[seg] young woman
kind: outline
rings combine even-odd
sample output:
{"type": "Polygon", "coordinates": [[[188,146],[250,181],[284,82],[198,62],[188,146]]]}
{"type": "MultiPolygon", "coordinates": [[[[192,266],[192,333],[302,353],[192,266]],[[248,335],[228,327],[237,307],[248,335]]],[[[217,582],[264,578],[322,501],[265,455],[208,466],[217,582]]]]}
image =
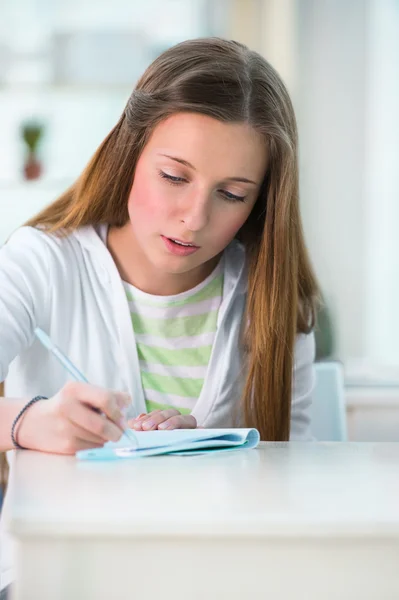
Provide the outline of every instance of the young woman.
{"type": "Polygon", "coordinates": [[[166,51],[148,68],[136,86],[117,125],[105,139],[79,179],[60,198],[12,235],[0,252],[0,381],[6,380],[5,397],[0,400],[0,451],[18,447],[67,454],[121,437],[124,407],[128,408],[129,425],[137,429],[250,426],[257,427],[263,440],[308,439],[314,352],[313,326],[316,285],[304,244],[298,201],[297,129],[288,93],[276,72],[262,57],[238,43],[216,39],[186,41],[166,51]],[[87,377],[91,384],[71,383],[67,374],[33,335],[36,327],[42,328],[87,377]]]}
{"type": "Polygon", "coordinates": [[[107,136],[76,183],[57,200],[11,236],[0,252],[0,381],[6,380],[5,396],[0,403],[0,450],[16,446],[65,454],[120,438],[123,408],[128,406],[129,425],[137,429],[248,426],[257,427],[263,440],[308,439],[314,345],[312,332],[316,286],[304,243],[298,203],[297,130],[288,93],[276,72],[262,57],[238,43],[216,39],[200,39],[181,43],[159,56],[139,80],[116,127],[107,136]],[[87,377],[91,384],[74,383],[34,336],[34,328],[41,327],[87,377]],[[11,439],[12,424],[27,402],[39,395],[48,398],[33,402],[18,419],[11,439]],[[92,407],[99,408],[107,417],[92,411],[92,407]]]}

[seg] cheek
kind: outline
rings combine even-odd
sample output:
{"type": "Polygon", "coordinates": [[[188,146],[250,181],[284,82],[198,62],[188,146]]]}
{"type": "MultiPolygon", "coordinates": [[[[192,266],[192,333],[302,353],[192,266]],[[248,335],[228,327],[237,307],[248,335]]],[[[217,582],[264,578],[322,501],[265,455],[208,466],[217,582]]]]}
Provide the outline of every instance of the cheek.
{"type": "Polygon", "coordinates": [[[153,221],[160,218],[159,217],[165,204],[161,201],[161,197],[156,185],[152,183],[150,178],[145,177],[137,173],[128,199],[128,210],[131,221],[153,221]]]}
{"type": "Polygon", "coordinates": [[[237,211],[236,214],[229,215],[229,218],[225,218],[221,219],[218,226],[216,227],[217,231],[216,236],[218,240],[220,240],[221,244],[227,245],[235,236],[247,219],[250,213],[251,212],[245,211],[246,212],[237,211]]]}

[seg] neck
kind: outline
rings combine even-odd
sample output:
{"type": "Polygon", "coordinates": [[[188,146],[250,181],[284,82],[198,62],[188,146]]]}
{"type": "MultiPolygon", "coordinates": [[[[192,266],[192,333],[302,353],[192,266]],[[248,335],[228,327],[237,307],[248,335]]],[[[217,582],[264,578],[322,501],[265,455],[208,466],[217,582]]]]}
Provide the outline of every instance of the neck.
{"type": "Polygon", "coordinates": [[[177,295],[195,287],[205,279],[215,268],[219,260],[219,256],[187,272],[181,273],[169,273],[158,269],[151,264],[138,246],[130,228],[129,224],[120,228],[110,227],[106,243],[121,276],[124,281],[149,294],[161,296],[177,295]]]}

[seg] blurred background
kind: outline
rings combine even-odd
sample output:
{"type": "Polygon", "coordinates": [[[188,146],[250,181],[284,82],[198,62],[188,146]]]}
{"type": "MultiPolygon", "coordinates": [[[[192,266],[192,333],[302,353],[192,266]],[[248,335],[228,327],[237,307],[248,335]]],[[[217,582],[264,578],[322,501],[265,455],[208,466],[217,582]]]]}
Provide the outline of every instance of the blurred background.
{"type": "Polygon", "coordinates": [[[317,332],[318,359],[341,361],[344,365],[346,405],[351,439],[399,440],[399,235],[399,64],[399,0],[145,0],[0,0],[0,244],[26,219],[55,198],[77,177],[93,152],[118,119],[135,82],[147,65],[167,47],[187,38],[215,35],[240,40],[259,52],[275,66],[288,86],[296,110],[300,137],[301,205],[307,242],[325,300],[317,332]]]}

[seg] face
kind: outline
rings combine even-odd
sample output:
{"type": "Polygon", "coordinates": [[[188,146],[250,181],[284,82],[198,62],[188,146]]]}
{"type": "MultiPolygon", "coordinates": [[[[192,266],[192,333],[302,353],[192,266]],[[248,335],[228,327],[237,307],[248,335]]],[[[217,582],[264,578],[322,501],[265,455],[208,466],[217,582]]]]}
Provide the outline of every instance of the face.
{"type": "Polygon", "coordinates": [[[164,277],[168,274],[189,279],[194,286],[210,273],[220,255],[247,219],[256,201],[267,165],[267,156],[264,138],[248,124],[226,124],[204,115],[185,113],[178,113],[160,123],[154,130],[137,163],[134,180],[128,202],[130,220],[129,226],[135,253],[139,253],[141,264],[145,264],[150,277],[164,277]]]}

